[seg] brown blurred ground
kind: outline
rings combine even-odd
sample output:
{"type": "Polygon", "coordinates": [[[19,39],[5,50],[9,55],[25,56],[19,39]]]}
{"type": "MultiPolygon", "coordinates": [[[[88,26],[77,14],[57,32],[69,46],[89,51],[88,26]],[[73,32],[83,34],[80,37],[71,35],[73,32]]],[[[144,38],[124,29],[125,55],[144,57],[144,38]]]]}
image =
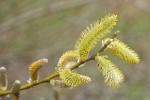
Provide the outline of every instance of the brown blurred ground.
{"type": "MultiPolygon", "coordinates": [[[[81,68],[79,72],[89,76],[92,78],[92,82],[88,84],[80,86],[70,90],[66,89],[61,91],[61,100],[150,100],[150,63],[149,61],[150,57],[149,53],[150,45],[150,5],[150,0],[83,0],[1,0],[0,3],[0,66],[6,66],[8,70],[9,85],[8,89],[10,89],[12,84],[16,78],[17,79],[21,80],[22,84],[27,84],[26,80],[28,79],[28,66],[34,61],[43,58],[49,58],[49,63],[41,70],[40,75],[41,78],[45,77],[53,72],[59,58],[64,51],[73,49],[75,42],[84,28],[88,25],[94,21],[99,19],[103,16],[109,13],[114,13],[118,15],[118,24],[114,31],[119,29],[122,33],[118,37],[139,53],[141,60],[140,64],[136,65],[130,65],[125,63],[114,57],[110,57],[120,68],[123,72],[125,76],[125,81],[123,85],[119,88],[114,90],[108,87],[104,84],[103,79],[101,75],[97,69],[94,63],[90,62],[87,67],[81,68]]],[[[21,93],[20,100],[53,100],[52,87],[48,84],[43,84],[31,89],[26,90],[21,93]]]]}

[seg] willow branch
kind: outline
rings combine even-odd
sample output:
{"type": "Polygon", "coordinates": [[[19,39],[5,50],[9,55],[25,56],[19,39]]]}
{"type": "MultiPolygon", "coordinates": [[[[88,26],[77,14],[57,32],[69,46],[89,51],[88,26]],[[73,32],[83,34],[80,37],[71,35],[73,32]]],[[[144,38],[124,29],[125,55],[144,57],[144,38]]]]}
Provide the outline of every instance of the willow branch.
{"type": "MultiPolygon", "coordinates": [[[[28,89],[35,86],[40,84],[49,82],[50,80],[54,78],[59,76],[59,73],[58,72],[54,72],[54,73],[47,77],[38,81],[39,82],[32,82],[32,83],[21,86],[21,89],[19,90],[23,90],[28,89]]],[[[71,70],[78,68],[78,67],[86,62],[91,61],[89,60],[94,60],[95,59],[95,55],[96,57],[98,53],[99,54],[104,51],[111,42],[112,41],[107,41],[106,45],[105,43],[104,45],[105,46],[103,46],[96,52],[90,57],[84,61],[80,61],[80,62],[71,67],[70,66],[71,70]]],[[[6,90],[8,91],[0,91],[0,96],[10,94],[12,93],[11,90],[6,90]]],[[[114,33],[112,37],[113,40],[117,35],[119,33],[114,33]]]]}
{"type": "MultiPolygon", "coordinates": [[[[44,83],[49,82],[49,80],[54,78],[58,76],[59,76],[58,72],[56,72],[51,75],[45,78],[40,80],[37,82],[32,82],[32,83],[21,86],[21,90],[29,89],[30,88],[37,85],[44,83]]],[[[0,91],[0,96],[4,95],[11,94],[11,90],[6,90],[8,91],[0,91]]]]}

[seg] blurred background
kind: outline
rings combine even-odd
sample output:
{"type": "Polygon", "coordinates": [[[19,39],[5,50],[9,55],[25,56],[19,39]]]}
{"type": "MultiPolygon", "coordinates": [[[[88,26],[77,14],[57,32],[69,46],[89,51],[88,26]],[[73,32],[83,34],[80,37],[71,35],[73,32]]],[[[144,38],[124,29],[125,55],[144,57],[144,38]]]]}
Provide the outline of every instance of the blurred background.
{"type": "MultiPolygon", "coordinates": [[[[9,85],[8,84],[8,89],[11,89],[12,83],[17,79],[21,81],[23,85],[26,84],[29,77],[28,72],[28,67],[32,62],[42,58],[49,58],[49,63],[40,70],[40,78],[43,78],[49,75],[55,71],[54,68],[57,64],[58,59],[65,51],[74,49],[74,45],[80,34],[85,27],[91,23],[99,19],[105,15],[110,13],[114,13],[118,15],[118,21],[117,25],[113,31],[120,30],[121,34],[117,37],[126,43],[132,48],[140,54],[141,61],[138,65],[128,64],[121,60],[117,58],[110,55],[110,59],[117,64],[124,74],[125,78],[124,84],[120,87],[116,89],[112,89],[104,84],[103,78],[101,74],[97,69],[94,62],[88,62],[86,66],[78,69],[78,73],[92,77],[92,82],[77,87],[72,89],[62,89],[60,93],[60,100],[150,100],[150,56],[149,52],[150,46],[150,6],[150,0],[0,0],[0,66],[5,66],[7,69],[9,85]]],[[[49,84],[42,84],[35,87],[21,92],[20,100],[53,100],[53,87],[49,84]]]]}

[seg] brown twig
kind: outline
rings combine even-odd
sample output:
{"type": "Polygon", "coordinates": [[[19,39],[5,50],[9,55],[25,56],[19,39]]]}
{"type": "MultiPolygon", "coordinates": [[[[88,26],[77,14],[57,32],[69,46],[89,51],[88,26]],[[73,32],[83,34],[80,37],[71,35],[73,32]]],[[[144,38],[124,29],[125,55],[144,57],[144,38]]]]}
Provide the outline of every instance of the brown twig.
{"type": "Polygon", "coordinates": [[[54,89],[54,95],[53,93],[54,97],[54,100],[59,100],[59,90],[58,89],[54,89]]]}
{"type": "MultiPolygon", "coordinates": [[[[32,82],[32,83],[21,86],[21,89],[19,90],[24,90],[32,87],[40,84],[49,82],[50,80],[54,78],[59,76],[59,73],[58,72],[54,72],[54,73],[47,77],[38,81],[39,82],[32,82]]],[[[78,67],[86,62],[91,61],[89,60],[94,60],[96,55],[98,54],[96,53],[100,53],[104,51],[111,42],[112,41],[108,41],[107,42],[107,43],[103,45],[105,46],[103,46],[96,52],[90,57],[84,61],[80,61],[80,62],[71,67],[72,70],[78,68],[78,67]]],[[[11,94],[12,93],[11,90],[6,90],[8,91],[0,91],[0,96],[6,95],[7,94],[11,94]]],[[[117,35],[119,33],[116,34],[115,32],[112,37],[113,40],[117,35]]]]}
{"type": "Polygon", "coordinates": [[[19,100],[19,96],[14,96],[14,99],[12,100],[19,100]]]}

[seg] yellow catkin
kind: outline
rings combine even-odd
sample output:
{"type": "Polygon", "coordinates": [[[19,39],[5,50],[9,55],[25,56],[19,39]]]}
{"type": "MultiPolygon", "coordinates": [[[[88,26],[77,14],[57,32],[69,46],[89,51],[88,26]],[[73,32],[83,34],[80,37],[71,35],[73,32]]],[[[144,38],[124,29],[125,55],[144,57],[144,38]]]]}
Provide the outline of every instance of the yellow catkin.
{"type": "Polygon", "coordinates": [[[75,45],[75,48],[78,52],[79,53],[82,60],[85,60],[90,50],[92,50],[95,46],[101,39],[102,38],[111,32],[112,28],[116,25],[117,17],[117,15],[113,14],[108,14],[110,15],[106,15],[103,19],[102,17],[101,20],[97,21],[93,24],[92,24],[88,27],[82,32],[80,37],[77,41],[75,45]]]}
{"type": "Polygon", "coordinates": [[[39,76],[38,73],[40,68],[43,67],[47,62],[48,64],[48,59],[42,58],[44,59],[41,59],[32,63],[29,67],[29,72],[30,76],[29,83],[33,81],[34,81],[38,80],[39,76]]]}
{"type": "Polygon", "coordinates": [[[116,65],[106,58],[106,56],[98,56],[95,58],[98,62],[98,68],[104,77],[104,80],[107,85],[113,88],[115,88],[119,86],[124,80],[124,76],[121,71],[120,71],[116,65]]]}
{"type": "Polygon", "coordinates": [[[65,52],[60,58],[57,65],[58,67],[58,69],[62,69],[66,68],[70,69],[69,68],[68,64],[72,64],[70,63],[71,61],[73,65],[73,62],[75,64],[78,60],[80,57],[78,53],[74,50],[70,50],[70,51],[65,52]]]}
{"type": "MultiPolygon", "coordinates": [[[[111,53],[117,56],[125,61],[129,63],[133,63],[138,64],[140,60],[139,55],[134,51],[127,46],[127,45],[115,38],[111,44],[110,43],[108,47],[107,47],[110,53],[111,53]]],[[[107,39],[103,40],[105,41],[109,40],[107,39]]]]}
{"type": "Polygon", "coordinates": [[[63,82],[68,86],[72,86],[73,87],[77,86],[81,84],[87,83],[91,81],[91,78],[87,77],[89,76],[85,76],[78,74],[74,73],[68,69],[64,69],[59,71],[59,75],[63,82]]]}

